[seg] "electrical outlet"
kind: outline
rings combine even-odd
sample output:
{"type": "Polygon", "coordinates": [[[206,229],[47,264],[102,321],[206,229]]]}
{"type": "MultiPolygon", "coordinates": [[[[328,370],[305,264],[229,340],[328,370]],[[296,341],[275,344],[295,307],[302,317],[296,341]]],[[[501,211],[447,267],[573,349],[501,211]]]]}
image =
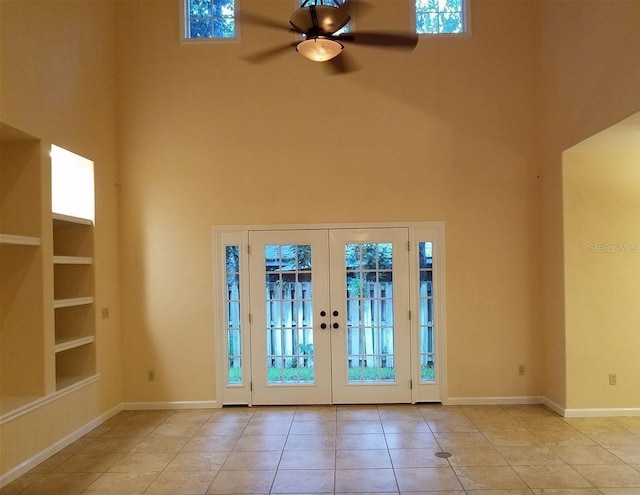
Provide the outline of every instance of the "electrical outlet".
{"type": "Polygon", "coordinates": [[[148,376],[148,381],[155,381],[155,371],[153,370],[149,370],[147,374],[148,376]]]}
{"type": "Polygon", "coordinates": [[[522,376],[526,375],[525,374],[525,365],[519,365],[518,368],[518,374],[522,376]]]}
{"type": "Polygon", "coordinates": [[[609,385],[617,385],[617,378],[616,374],[609,374],[609,385]]]}

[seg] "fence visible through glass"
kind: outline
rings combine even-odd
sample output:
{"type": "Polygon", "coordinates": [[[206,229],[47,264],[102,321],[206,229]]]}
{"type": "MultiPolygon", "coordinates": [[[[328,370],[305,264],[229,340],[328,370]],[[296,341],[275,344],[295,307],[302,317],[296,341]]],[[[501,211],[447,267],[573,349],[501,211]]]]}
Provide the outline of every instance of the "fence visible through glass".
{"type": "Polygon", "coordinates": [[[345,256],[347,299],[347,329],[346,334],[348,379],[348,383],[395,382],[394,327],[393,290],[393,252],[391,243],[362,243],[360,244],[346,244],[345,249],[345,256]]]}
{"type": "Polygon", "coordinates": [[[266,277],[265,284],[266,345],[267,377],[267,384],[314,384],[313,323],[311,245],[267,245],[264,252],[266,277]]]}
{"type": "Polygon", "coordinates": [[[226,312],[227,334],[228,356],[228,365],[227,380],[228,384],[233,384],[237,385],[242,383],[242,355],[241,340],[240,283],[239,246],[226,246],[225,252],[226,270],[226,312]]]}
{"type": "Polygon", "coordinates": [[[435,365],[434,336],[434,304],[433,281],[433,246],[431,242],[418,242],[419,264],[419,287],[420,309],[419,319],[420,331],[420,359],[421,381],[426,382],[432,382],[436,380],[435,365]]]}

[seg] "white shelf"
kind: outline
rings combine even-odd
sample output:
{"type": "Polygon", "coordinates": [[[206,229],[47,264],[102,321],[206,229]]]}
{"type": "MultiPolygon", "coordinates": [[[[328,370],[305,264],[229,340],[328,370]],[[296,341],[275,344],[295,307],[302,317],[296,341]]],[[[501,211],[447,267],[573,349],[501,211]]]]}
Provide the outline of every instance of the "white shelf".
{"type": "Polygon", "coordinates": [[[94,336],[87,336],[83,337],[74,339],[70,339],[56,343],[55,348],[56,353],[65,351],[86,345],[90,344],[96,341],[94,336]]]}
{"type": "Polygon", "coordinates": [[[94,262],[92,257],[70,256],[54,256],[53,259],[54,264],[59,264],[82,265],[90,265],[94,262]]]}
{"type": "Polygon", "coordinates": [[[56,221],[86,225],[93,225],[93,221],[89,219],[78,217],[57,213],[53,213],[53,220],[56,221]]]}
{"type": "Polygon", "coordinates": [[[6,234],[0,234],[0,244],[24,245],[25,246],[40,246],[40,238],[38,237],[26,236],[6,234]]]}
{"type": "Polygon", "coordinates": [[[78,298],[74,298],[55,300],[54,303],[54,308],[58,309],[59,308],[71,307],[84,305],[93,304],[95,298],[91,297],[82,297],[78,298]]]}

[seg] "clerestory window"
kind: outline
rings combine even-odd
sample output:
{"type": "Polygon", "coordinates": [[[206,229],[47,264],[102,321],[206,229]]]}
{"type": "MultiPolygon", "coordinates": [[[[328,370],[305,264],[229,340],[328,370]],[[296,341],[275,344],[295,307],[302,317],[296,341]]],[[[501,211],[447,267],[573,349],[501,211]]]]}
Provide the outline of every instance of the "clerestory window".
{"type": "Polygon", "coordinates": [[[185,5],[184,26],[184,37],[187,39],[232,39],[236,37],[236,15],[235,0],[184,0],[185,5]]]}
{"type": "Polygon", "coordinates": [[[468,32],[468,24],[467,20],[468,10],[468,0],[415,0],[415,11],[416,33],[420,34],[433,35],[463,34],[468,32]]]}

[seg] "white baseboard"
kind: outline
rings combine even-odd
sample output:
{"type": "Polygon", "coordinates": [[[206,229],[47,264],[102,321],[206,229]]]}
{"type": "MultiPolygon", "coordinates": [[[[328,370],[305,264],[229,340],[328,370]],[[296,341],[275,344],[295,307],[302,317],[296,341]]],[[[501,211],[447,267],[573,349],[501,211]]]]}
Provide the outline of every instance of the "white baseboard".
{"type": "MultiPolygon", "coordinates": [[[[186,401],[164,402],[135,402],[121,403],[88,423],[14,468],[0,477],[0,488],[5,486],[72,443],[123,410],[198,409],[212,409],[221,407],[216,400],[212,401],[186,401]]],[[[544,397],[534,397],[519,396],[515,397],[449,397],[442,403],[446,405],[513,405],[542,404],[562,416],[567,417],[605,417],[640,416],[640,408],[612,408],[570,409],[564,408],[544,397]]]]}
{"type": "Polygon", "coordinates": [[[600,417],[609,417],[640,416],[640,408],[565,408],[545,397],[449,397],[444,404],[449,405],[494,405],[541,404],[563,417],[575,418],[600,417]]]}
{"type": "Polygon", "coordinates": [[[59,452],[86,434],[118,413],[122,410],[122,405],[120,404],[91,421],[72,433],[53,444],[9,471],[0,477],[0,488],[4,487],[50,457],[59,452]]]}
{"type": "Polygon", "coordinates": [[[220,407],[215,399],[214,401],[178,401],[156,402],[126,402],[122,404],[122,410],[151,410],[174,409],[211,409],[220,407]]]}
{"type": "Polygon", "coordinates": [[[451,397],[447,398],[444,404],[449,405],[523,405],[544,404],[544,398],[540,397],[518,396],[513,397],[451,397]]]}
{"type": "Polygon", "coordinates": [[[586,409],[565,409],[564,417],[580,418],[593,417],[611,417],[634,416],[640,416],[640,408],[593,408],[589,409],[585,408],[586,409]]]}
{"type": "Polygon", "coordinates": [[[569,408],[563,407],[552,401],[547,398],[544,398],[544,405],[555,412],[564,417],[573,418],[606,417],[640,416],[640,408],[569,408]]]}
{"type": "Polygon", "coordinates": [[[545,397],[544,397],[542,403],[548,408],[555,412],[561,416],[566,416],[566,409],[553,401],[545,397]]]}
{"type": "Polygon", "coordinates": [[[77,430],[63,438],[17,466],[6,473],[0,476],[0,489],[18,478],[36,466],[62,450],[66,447],[123,410],[147,410],[170,409],[207,409],[220,407],[216,401],[184,401],[182,402],[146,402],[122,403],[96,418],[77,430]]]}

